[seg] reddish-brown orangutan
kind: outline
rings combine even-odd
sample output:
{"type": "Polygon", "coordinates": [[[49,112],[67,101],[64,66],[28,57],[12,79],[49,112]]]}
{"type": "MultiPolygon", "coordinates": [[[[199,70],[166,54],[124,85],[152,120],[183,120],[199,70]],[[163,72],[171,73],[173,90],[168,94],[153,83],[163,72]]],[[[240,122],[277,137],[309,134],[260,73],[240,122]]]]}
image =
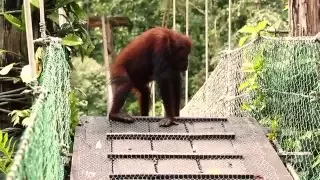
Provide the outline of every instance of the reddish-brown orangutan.
{"type": "Polygon", "coordinates": [[[181,72],[187,71],[188,63],[188,56],[191,50],[192,41],[186,36],[166,28],[156,27],[144,32],[128,44],[117,56],[114,63],[111,68],[111,81],[115,89],[113,103],[110,111],[109,118],[112,120],[126,122],[134,122],[134,118],[126,113],[120,112],[129,93],[134,90],[139,100],[140,112],[141,116],[148,116],[150,101],[150,91],[148,83],[155,80],[160,90],[160,95],[163,102],[166,114],[166,117],[159,122],[160,126],[169,126],[174,123],[174,117],[179,117],[180,105],[181,83],[181,72]]]}

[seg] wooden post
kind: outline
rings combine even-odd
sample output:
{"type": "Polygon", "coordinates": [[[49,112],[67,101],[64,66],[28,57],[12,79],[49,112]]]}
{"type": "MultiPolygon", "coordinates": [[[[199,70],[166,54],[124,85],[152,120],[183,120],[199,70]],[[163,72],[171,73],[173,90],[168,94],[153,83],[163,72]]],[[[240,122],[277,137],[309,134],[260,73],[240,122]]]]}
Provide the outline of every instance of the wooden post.
{"type": "Polygon", "coordinates": [[[110,82],[109,84],[110,76],[109,59],[108,47],[107,32],[107,28],[109,28],[109,22],[107,18],[107,23],[104,15],[103,17],[102,15],[101,20],[102,27],[103,43],[103,50],[104,58],[105,72],[107,84],[108,100],[107,98],[108,110],[108,114],[110,109],[113,97],[113,95],[112,86],[110,82]]]}
{"type": "MultiPolygon", "coordinates": [[[[189,36],[189,0],[186,0],[185,9],[186,7],[186,36],[189,36]]],[[[188,82],[189,76],[188,78],[189,73],[188,75],[188,69],[190,68],[188,68],[185,73],[185,106],[188,102],[188,82]]]]}
{"type": "MultiPolygon", "coordinates": [[[[34,44],[33,40],[34,40],[33,36],[32,23],[31,11],[30,2],[29,0],[24,0],[24,15],[26,20],[25,21],[26,34],[28,53],[28,57],[30,68],[31,68],[32,78],[35,78],[36,76],[36,66],[35,59],[34,44]]],[[[43,7],[43,3],[39,3],[39,4],[43,7]]],[[[40,19],[44,20],[44,17],[40,17],[40,19]]],[[[39,1],[42,2],[44,1],[39,1]]]]}
{"type": "Polygon", "coordinates": [[[288,1],[289,13],[289,20],[290,32],[290,36],[311,36],[316,35],[319,31],[320,33],[320,1],[318,0],[290,0],[288,1]]]}
{"type": "Polygon", "coordinates": [[[205,0],[205,79],[207,82],[209,70],[208,57],[208,0],[205,0]]]}

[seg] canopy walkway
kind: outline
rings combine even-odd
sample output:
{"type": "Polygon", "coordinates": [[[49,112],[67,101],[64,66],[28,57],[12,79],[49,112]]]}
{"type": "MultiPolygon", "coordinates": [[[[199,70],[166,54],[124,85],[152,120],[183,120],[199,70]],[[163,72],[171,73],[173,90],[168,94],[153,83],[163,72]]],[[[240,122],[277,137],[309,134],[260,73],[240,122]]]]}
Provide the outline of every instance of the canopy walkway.
{"type": "Polygon", "coordinates": [[[44,56],[44,68],[40,78],[39,95],[33,106],[29,121],[33,122],[25,130],[6,180],[20,179],[45,180],[65,179],[66,173],[64,167],[69,164],[69,152],[73,150],[71,176],[72,180],[103,179],[250,179],[283,180],[290,179],[319,180],[320,168],[320,132],[319,70],[320,48],[317,37],[304,37],[300,39],[259,38],[243,47],[224,54],[219,63],[205,83],[182,110],[179,125],[161,129],[156,121],[160,118],[138,117],[136,123],[128,124],[110,121],[105,117],[81,117],[81,125],[76,130],[74,147],[70,148],[70,119],[72,115],[68,98],[70,91],[69,76],[70,72],[62,46],[58,41],[49,43],[44,56]],[[271,128],[267,135],[262,125],[271,128]]]}
{"type": "Polygon", "coordinates": [[[255,120],[250,118],[179,118],[179,125],[166,128],[159,127],[157,121],[160,118],[141,117],[137,117],[138,121],[133,124],[128,124],[117,122],[108,121],[106,117],[82,117],[82,126],[76,128],[76,134],[73,155],[71,175],[71,180],[108,179],[231,179],[273,179],[290,180],[292,177],[283,164],[262,130],[255,120]]]}
{"type": "MultiPolygon", "coordinates": [[[[45,36],[44,19],[41,19],[41,41],[46,46],[43,58],[43,70],[39,78],[35,78],[35,71],[32,76],[36,79],[32,85],[37,98],[32,107],[28,126],[24,132],[6,179],[51,180],[64,179],[66,175],[65,166],[69,165],[69,153],[73,151],[71,176],[72,180],[103,179],[256,179],[285,180],[290,179],[319,180],[320,168],[320,74],[319,70],[320,48],[319,37],[282,38],[260,37],[240,48],[224,53],[211,75],[207,79],[208,61],[206,61],[206,82],[185,106],[181,111],[181,116],[179,125],[166,128],[159,128],[157,118],[141,117],[134,124],[127,124],[109,121],[106,117],[81,117],[81,126],[77,127],[74,147],[71,149],[71,122],[73,117],[69,99],[71,89],[70,84],[70,70],[64,48],[60,39],[45,36]],[[268,134],[264,133],[262,126],[270,128],[268,134]]],[[[33,38],[28,39],[30,69],[35,70],[33,47],[33,38]]],[[[26,13],[30,23],[30,7],[28,7],[26,13]]],[[[44,17],[44,4],[40,4],[41,13],[44,17]]],[[[32,31],[28,27],[27,34],[32,31]]]]}

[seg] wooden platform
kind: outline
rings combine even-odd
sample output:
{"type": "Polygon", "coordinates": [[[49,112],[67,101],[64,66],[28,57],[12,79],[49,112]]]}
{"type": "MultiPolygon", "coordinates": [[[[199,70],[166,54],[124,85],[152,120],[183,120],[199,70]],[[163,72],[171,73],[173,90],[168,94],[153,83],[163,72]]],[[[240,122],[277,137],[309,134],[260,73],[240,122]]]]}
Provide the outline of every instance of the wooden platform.
{"type": "Polygon", "coordinates": [[[109,121],[104,117],[82,117],[81,121],[83,125],[81,127],[77,127],[72,161],[71,180],[84,180],[131,179],[250,179],[289,180],[293,179],[283,164],[262,130],[253,119],[245,118],[181,118],[178,125],[167,128],[159,127],[157,119],[140,117],[137,122],[130,124],[109,121]]]}

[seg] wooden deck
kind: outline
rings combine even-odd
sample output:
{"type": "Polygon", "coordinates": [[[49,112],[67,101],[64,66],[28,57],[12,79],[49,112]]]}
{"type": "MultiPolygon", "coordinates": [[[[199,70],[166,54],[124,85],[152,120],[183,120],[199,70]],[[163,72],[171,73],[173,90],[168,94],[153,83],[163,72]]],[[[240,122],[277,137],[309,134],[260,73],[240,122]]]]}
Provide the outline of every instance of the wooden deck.
{"type": "Polygon", "coordinates": [[[293,179],[283,164],[262,130],[253,119],[247,118],[181,118],[178,125],[167,128],[159,127],[156,118],[138,118],[138,121],[132,124],[127,124],[116,122],[110,122],[104,117],[81,117],[82,126],[77,127],[73,154],[71,174],[71,180],[84,180],[131,179],[244,179],[292,180],[293,179]]]}

